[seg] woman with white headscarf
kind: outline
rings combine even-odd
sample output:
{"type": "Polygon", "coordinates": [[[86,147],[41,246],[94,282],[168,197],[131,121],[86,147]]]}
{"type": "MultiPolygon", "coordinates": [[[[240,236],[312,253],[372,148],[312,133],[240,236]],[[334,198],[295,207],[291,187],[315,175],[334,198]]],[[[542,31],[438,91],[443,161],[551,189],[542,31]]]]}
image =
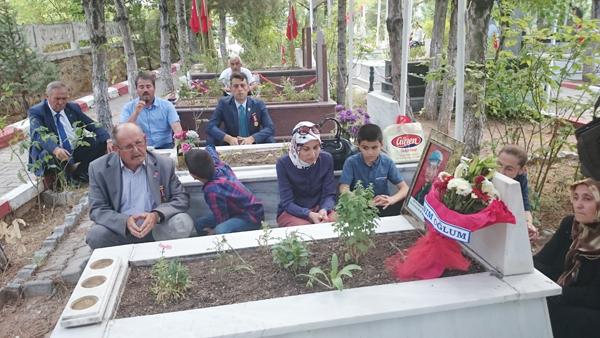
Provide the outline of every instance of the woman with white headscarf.
{"type": "Polygon", "coordinates": [[[276,165],[280,198],[277,221],[278,225],[283,227],[335,221],[335,214],[333,210],[335,206],[336,186],[333,171],[333,159],[330,154],[321,150],[321,141],[318,126],[308,121],[302,121],[293,128],[288,154],[279,158],[276,165]]]}

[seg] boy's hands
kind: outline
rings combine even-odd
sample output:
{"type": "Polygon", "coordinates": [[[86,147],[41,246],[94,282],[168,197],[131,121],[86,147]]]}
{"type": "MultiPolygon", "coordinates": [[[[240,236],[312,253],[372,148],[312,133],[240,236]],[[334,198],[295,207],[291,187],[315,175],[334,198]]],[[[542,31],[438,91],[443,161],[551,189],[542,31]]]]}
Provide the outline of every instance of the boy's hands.
{"type": "Polygon", "coordinates": [[[395,199],[391,196],[385,195],[378,195],[374,197],[373,201],[375,205],[379,207],[383,207],[384,210],[391,205],[396,203],[395,199]]]}

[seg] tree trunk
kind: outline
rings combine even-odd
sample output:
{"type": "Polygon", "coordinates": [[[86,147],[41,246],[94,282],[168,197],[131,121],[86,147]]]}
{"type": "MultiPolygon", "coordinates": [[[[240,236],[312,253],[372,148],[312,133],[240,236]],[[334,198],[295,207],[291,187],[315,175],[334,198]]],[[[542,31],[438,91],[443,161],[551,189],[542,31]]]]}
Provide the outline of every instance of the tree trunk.
{"type": "Polygon", "coordinates": [[[347,40],[346,31],[347,31],[346,18],[346,14],[347,0],[338,0],[338,14],[337,21],[338,27],[337,31],[338,35],[338,52],[337,56],[338,66],[336,96],[337,103],[344,105],[346,101],[346,89],[348,81],[347,56],[346,44],[347,40]]]}
{"type": "Polygon", "coordinates": [[[176,17],[177,27],[177,33],[178,41],[177,46],[180,59],[180,64],[182,69],[187,69],[189,61],[187,59],[189,52],[188,34],[187,29],[188,29],[185,10],[185,0],[175,0],[176,17]]]}
{"type": "Polygon", "coordinates": [[[219,23],[219,46],[221,55],[221,59],[222,59],[225,65],[227,65],[228,58],[229,56],[227,52],[226,45],[226,14],[225,9],[223,5],[218,7],[219,23]]]}
{"type": "Polygon", "coordinates": [[[451,15],[447,54],[447,69],[444,75],[442,94],[442,99],[439,112],[437,128],[445,134],[450,134],[450,126],[452,114],[454,109],[455,87],[455,70],[454,65],[456,57],[457,45],[457,0],[452,0],[451,5],[452,10],[451,15]]]}
{"type": "MultiPolygon", "coordinates": [[[[587,82],[591,82],[592,78],[588,75],[593,75],[597,70],[598,65],[594,63],[593,52],[594,50],[598,50],[599,47],[597,43],[593,43],[588,46],[586,52],[586,56],[588,56],[590,61],[583,64],[582,75],[582,79],[587,82]]],[[[600,19],[600,0],[592,0],[591,19],[600,19]]],[[[598,25],[600,26],[600,22],[598,25]]]]}
{"type": "Polygon", "coordinates": [[[126,57],[127,65],[126,63],[129,91],[130,98],[135,98],[137,96],[135,82],[138,71],[138,66],[133,42],[131,35],[129,24],[128,15],[124,0],[115,0],[115,5],[117,13],[115,20],[118,23],[122,36],[124,50],[126,57]]]}
{"type": "Polygon", "coordinates": [[[160,42],[160,79],[164,85],[164,89],[166,93],[174,92],[174,86],[171,74],[170,40],[169,23],[169,17],[168,13],[167,0],[160,0],[159,4],[161,41],[160,42]]]}
{"type": "MultiPolygon", "coordinates": [[[[403,24],[402,10],[403,12],[402,0],[388,0],[388,17],[386,20],[386,26],[388,34],[391,60],[391,79],[395,100],[399,100],[400,95],[401,77],[402,51],[402,38],[403,24]]],[[[406,105],[405,109],[406,115],[412,118],[412,108],[410,102],[410,94],[407,86],[406,97],[406,105]]]]}
{"type": "Polygon", "coordinates": [[[0,272],[1,272],[5,271],[9,264],[9,260],[4,251],[0,243],[0,272]]]}
{"type": "MultiPolygon", "coordinates": [[[[448,0],[436,0],[434,16],[434,23],[431,43],[430,46],[430,59],[431,61],[429,69],[430,72],[434,72],[439,69],[442,59],[442,50],[445,30],[446,16],[448,4],[448,0]]],[[[440,81],[436,80],[431,80],[427,83],[424,100],[424,105],[425,115],[427,119],[434,120],[438,118],[438,97],[440,89],[440,81]]]]}
{"type": "Polygon", "coordinates": [[[108,85],[106,73],[106,56],[107,42],[105,26],[104,7],[104,0],[87,0],[83,2],[86,21],[86,25],[89,33],[92,53],[92,80],[94,99],[95,102],[94,107],[97,118],[101,125],[108,130],[112,130],[112,116],[110,111],[108,93],[108,85]]]}
{"type": "MultiPolygon", "coordinates": [[[[494,2],[493,0],[470,0],[467,7],[466,21],[465,64],[476,64],[480,71],[485,66],[485,54],[487,46],[487,33],[491,12],[494,2]]],[[[464,154],[467,156],[479,155],[485,120],[484,103],[485,79],[477,79],[472,76],[472,72],[465,72],[465,83],[471,83],[471,89],[465,91],[464,114],[464,137],[465,147],[464,154]]]]}

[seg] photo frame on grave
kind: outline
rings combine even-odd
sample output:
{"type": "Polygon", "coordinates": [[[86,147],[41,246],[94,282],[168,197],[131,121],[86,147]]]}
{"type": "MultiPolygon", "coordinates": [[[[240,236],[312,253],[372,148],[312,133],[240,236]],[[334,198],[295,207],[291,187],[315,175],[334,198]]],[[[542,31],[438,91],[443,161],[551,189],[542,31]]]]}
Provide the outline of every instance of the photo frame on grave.
{"type": "Polygon", "coordinates": [[[422,213],[424,196],[430,191],[433,180],[437,177],[440,172],[445,171],[454,170],[460,161],[464,145],[463,143],[437,130],[432,129],[419,162],[415,175],[413,179],[406,199],[403,205],[403,213],[411,215],[416,222],[410,222],[418,229],[425,230],[422,213]]]}

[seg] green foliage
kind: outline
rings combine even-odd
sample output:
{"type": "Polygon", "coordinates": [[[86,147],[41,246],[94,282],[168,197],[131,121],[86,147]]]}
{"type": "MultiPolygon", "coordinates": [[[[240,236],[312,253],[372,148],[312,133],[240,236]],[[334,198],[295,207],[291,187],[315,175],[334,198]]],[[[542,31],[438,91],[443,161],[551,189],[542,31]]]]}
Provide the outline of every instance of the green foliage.
{"type": "Polygon", "coordinates": [[[16,11],[16,19],[19,24],[51,24],[71,22],[82,22],[85,20],[84,15],[84,11],[80,0],[67,0],[59,1],[37,0],[8,0],[8,2],[16,11]]]}
{"type": "Polygon", "coordinates": [[[257,242],[260,248],[264,250],[268,250],[268,246],[270,241],[273,237],[272,236],[272,229],[268,223],[262,220],[261,225],[262,234],[258,236],[257,242]]]}
{"type": "Polygon", "coordinates": [[[345,243],[347,252],[356,262],[373,244],[371,238],[374,234],[377,226],[378,211],[373,202],[372,202],[374,194],[372,185],[364,189],[360,181],[356,185],[353,191],[346,192],[341,195],[336,206],[337,220],[333,225],[335,231],[345,243]]]}
{"type": "Polygon", "coordinates": [[[298,276],[307,277],[307,287],[313,287],[315,282],[329,289],[336,289],[342,292],[344,286],[342,277],[353,278],[352,271],[357,270],[362,270],[361,267],[355,264],[350,264],[345,266],[340,269],[338,256],[334,253],[331,258],[330,268],[328,273],[319,267],[315,267],[311,268],[308,274],[301,274],[298,276]]]}
{"type": "Polygon", "coordinates": [[[155,297],[157,303],[165,304],[170,301],[175,301],[184,298],[185,292],[190,286],[190,282],[188,268],[180,262],[176,260],[167,261],[163,256],[152,266],[152,286],[150,291],[155,297]]]}
{"type": "Polygon", "coordinates": [[[592,66],[597,71],[597,66],[600,62],[600,52],[596,47],[600,42],[596,21],[582,20],[572,17],[567,25],[558,25],[555,32],[549,28],[535,28],[531,27],[532,18],[512,19],[511,14],[512,7],[504,8],[500,19],[505,28],[503,32],[507,47],[515,43],[516,37],[525,32],[521,49],[516,55],[507,50],[498,51],[484,66],[476,69],[478,80],[467,85],[478,90],[485,90],[486,115],[500,123],[489,123],[487,126],[492,137],[490,147],[495,153],[503,144],[521,144],[530,156],[536,159],[530,178],[534,191],[533,196],[541,196],[550,168],[558,162],[558,153],[562,150],[573,150],[575,146],[572,142],[574,127],[568,120],[576,120],[586,111],[591,109],[595,95],[590,89],[590,84],[597,83],[599,78],[591,73],[586,75],[590,81],[581,85],[576,95],[564,95],[561,83],[582,70],[584,65],[592,66]],[[484,79],[486,84],[485,88],[480,84],[484,79]],[[552,40],[558,42],[553,45],[552,40]]]}
{"type": "Polygon", "coordinates": [[[284,36],[285,22],[287,14],[287,2],[276,0],[245,0],[242,6],[231,6],[228,11],[235,21],[235,24],[231,30],[231,34],[236,38],[243,47],[244,51],[241,56],[244,63],[248,68],[254,71],[271,65],[280,63],[280,57],[279,53],[281,44],[284,36]]]}
{"type": "Polygon", "coordinates": [[[299,268],[307,266],[309,262],[308,258],[310,254],[307,246],[298,233],[294,231],[290,233],[278,243],[273,246],[271,250],[273,258],[273,262],[280,267],[291,271],[295,274],[299,268]]]}
{"type": "Polygon", "coordinates": [[[45,61],[29,48],[16,21],[16,14],[6,1],[0,1],[0,46],[0,75],[0,111],[5,111],[16,116],[25,117],[30,104],[40,98],[43,94],[47,83],[56,79],[57,75],[56,67],[51,63],[45,61]]]}
{"type": "Polygon", "coordinates": [[[289,77],[282,80],[283,89],[281,93],[285,101],[293,102],[294,101],[302,101],[313,100],[318,99],[318,95],[316,86],[314,84],[308,87],[309,88],[296,89],[294,81],[289,77]]]}
{"type": "Polygon", "coordinates": [[[269,82],[265,82],[267,83],[261,83],[261,84],[258,88],[258,93],[260,96],[267,97],[273,97],[277,95],[277,90],[274,84],[269,82]]]}
{"type": "MultiPolygon", "coordinates": [[[[53,186],[48,188],[55,191],[69,190],[77,186],[72,181],[68,180],[65,170],[69,162],[58,162],[51,154],[47,154],[43,157],[38,159],[32,163],[25,163],[23,159],[31,147],[41,150],[43,142],[51,141],[58,144],[60,142],[58,136],[54,133],[50,132],[47,127],[41,126],[35,131],[40,137],[40,141],[34,141],[30,138],[20,142],[17,146],[11,145],[11,160],[17,159],[21,167],[17,174],[20,181],[24,183],[31,183],[37,187],[39,183],[32,180],[28,172],[36,172],[42,168],[45,168],[49,171],[55,172],[56,179],[53,186]]],[[[96,137],[95,133],[86,129],[86,125],[79,121],[73,125],[73,131],[75,135],[75,139],[70,140],[73,151],[79,147],[87,147],[91,145],[86,139],[96,137]]]]}

